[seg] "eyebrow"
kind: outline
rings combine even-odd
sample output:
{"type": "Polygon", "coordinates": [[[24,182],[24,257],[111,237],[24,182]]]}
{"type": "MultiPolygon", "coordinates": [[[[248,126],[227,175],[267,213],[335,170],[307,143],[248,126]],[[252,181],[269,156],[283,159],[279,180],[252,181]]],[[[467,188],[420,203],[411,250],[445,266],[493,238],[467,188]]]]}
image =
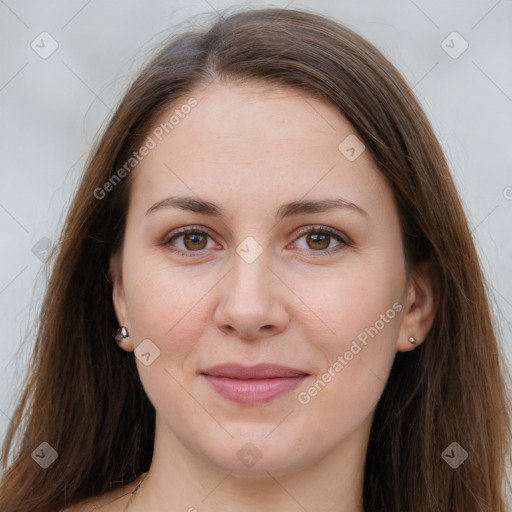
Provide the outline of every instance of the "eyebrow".
{"type": "MultiPolygon", "coordinates": [[[[358,213],[368,218],[370,217],[366,211],[354,203],[341,198],[336,198],[332,199],[326,199],[305,201],[303,200],[293,201],[282,205],[278,210],[275,217],[279,221],[285,218],[306,214],[326,212],[336,209],[347,209],[358,213]]],[[[173,207],[222,219],[226,217],[225,210],[220,206],[214,203],[196,197],[186,196],[181,197],[177,196],[170,196],[154,204],[146,211],[145,216],[159,210],[173,207]]]]}

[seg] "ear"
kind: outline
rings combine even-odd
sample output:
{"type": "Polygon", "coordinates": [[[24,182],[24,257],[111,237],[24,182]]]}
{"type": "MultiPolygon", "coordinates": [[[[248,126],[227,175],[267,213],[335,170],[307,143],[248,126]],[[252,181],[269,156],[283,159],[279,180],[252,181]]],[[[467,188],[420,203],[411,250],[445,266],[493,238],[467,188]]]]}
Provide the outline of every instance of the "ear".
{"type": "MultiPolygon", "coordinates": [[[[126,327],[129,335],[131,331],[131,328],[128,315],[124,288],[123,284],[121,262],[121,254],[114,254],[110,260],[109,271],[110,277],[113,287],[113,293],[112,297],[114,309],[119,325],[126,327]]],[[[119,347],[129,352],[134,352],[134,344],[132,339],[129,336],[119,343],[119,347]]]]}
{"type": "Polygon", "coordinates": [[[433,324],[437,309],[438,300],[435,292],[433,266],[431,262],[424,262],[416,266],[409,280],[407,291],[407,298],[404,307],[404,313],[401,320],[397,342],[397,351],[403,352],[412,350],[424,341],[433,324]],[[412,335],[417,341],[413,344],[408,340],[412,335]]]}

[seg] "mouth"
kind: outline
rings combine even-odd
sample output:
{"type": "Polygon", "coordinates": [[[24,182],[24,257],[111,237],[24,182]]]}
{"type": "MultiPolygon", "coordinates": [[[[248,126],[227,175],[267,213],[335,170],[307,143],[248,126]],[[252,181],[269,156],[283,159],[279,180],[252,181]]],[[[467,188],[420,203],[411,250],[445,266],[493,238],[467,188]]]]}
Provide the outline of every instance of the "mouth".
{"type": "Polygon", "coordinates": [[[253,404],[269,402],[290,392],[301,384],[310,374],[302,370],[271,364],[261,364],[248,367],[233,363],[219,365],[200,372],[218,394],[232,401],[245,404],[253,404]]]}

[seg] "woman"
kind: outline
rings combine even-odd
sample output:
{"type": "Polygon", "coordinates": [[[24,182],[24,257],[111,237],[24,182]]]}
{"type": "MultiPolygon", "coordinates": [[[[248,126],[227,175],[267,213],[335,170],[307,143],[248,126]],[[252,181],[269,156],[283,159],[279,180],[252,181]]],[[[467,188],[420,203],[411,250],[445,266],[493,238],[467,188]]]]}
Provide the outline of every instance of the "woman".
{"type": "Polygon", "coordinates": [[[492,324],[484,280],[464,213],[439,143],[409,86],[378,50],[352,31],[319,15],[297,10],[261,9],[220,18],[209,30],[184,34],[167,43],[135,81],[118,108],[90,160],[68,216],[43,307],[30,377],[6,439],[0,508],[5,511],[116,510],[290,510],[505,512],[505,466],[510,450],[510,421],[505,376],[492,324]],[[23,425],[19,447],[12,442],[23,425]]]}

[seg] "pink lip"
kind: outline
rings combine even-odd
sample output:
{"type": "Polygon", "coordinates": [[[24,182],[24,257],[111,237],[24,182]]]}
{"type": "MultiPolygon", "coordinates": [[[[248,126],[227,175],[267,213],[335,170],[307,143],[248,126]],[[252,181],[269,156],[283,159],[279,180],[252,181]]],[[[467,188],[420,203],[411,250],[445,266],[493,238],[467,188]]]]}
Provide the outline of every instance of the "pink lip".
{"type": "Polygon", "coordinates": [[[214,390],[224,397],[239,403],[251,404],[269,402],[289,392],[299,386],[309,374],[301,370],[270,364],[261,364],[249,367],[245,367],[236,363],[228,363],[210,368],[202,372],[214,390]]]}

